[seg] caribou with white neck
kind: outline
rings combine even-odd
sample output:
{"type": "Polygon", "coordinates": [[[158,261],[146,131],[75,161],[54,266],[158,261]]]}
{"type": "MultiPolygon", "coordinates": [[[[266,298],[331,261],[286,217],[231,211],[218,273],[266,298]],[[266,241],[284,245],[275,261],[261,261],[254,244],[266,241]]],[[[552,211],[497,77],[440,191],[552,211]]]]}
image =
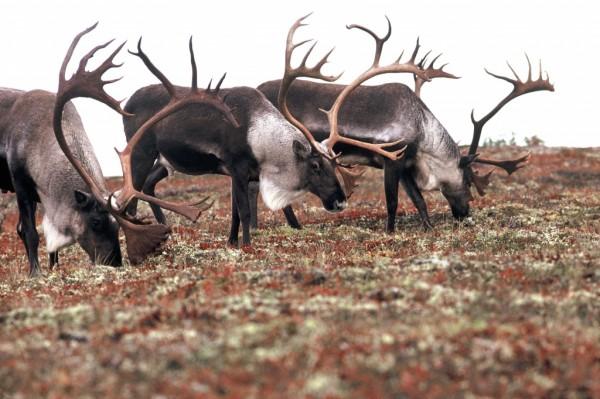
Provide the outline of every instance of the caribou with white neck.
{"type": "MultiPolygon", "coordinates": [[[[353,165],[363,165],[383,169],[387,211],[387,232],[394,232],[398,198],[398,184],[402,184],[419,213],[425,228],[431,228],[427,206],[420,191],[441,191],[448,202],[454,217],[460,219],[469,215],[469,202],[473,199],[470,188],[474,185],[479,193],[483,195],[491,173],[481,177],[472,169],[475,163],[498,166],[510,174],[525,165],[528,155],[516,159],[499,161],[479,158],[477,151],[483,126],[508,102],[521,95],[537,91],[555,91],[547,76],[543,78],[541,65],[538,79],[532,79],[530,62],[527,80],[521,81],[512,68],[514,79],[487,72],[492,76],[510,83],[514,88],[495,108],[477,122],[472,115],[474,129],[472,142],[467,154],[461,155],[459,148],[447,131],[420,98],[421,87],[426,82],[436,78],[457,78],[434,64],[439,56],[434,58],[427,66],[428,53],[417,62],[417,54],[420,46],[418,42],[407,64],[413,64],[422,74],[414,73],[415,85],[414,91],[404,84],[392,83],[375,86],[355,86],[355,90],[347,96],[344,107],[337,107],[336,118],[339,122],[339,132],[348,138],[370,142],[398,141],[406,145],[405,156],[397,160],[387,159],[375,153],[347,147],[342,143],[331,143],[328,138],[331,133],[330,113],[326,116],[321,110],[331,108],[335,109],[340,97],[348,91],[348,86],[297,80],[288,90],[287,101],[289,110],[313,132],[316,140],[341,153],[340,162],[353,165]]],[[[388,19],[388,32],[384,37],[380,37],[370,30],[359,25],[350,25],[347,29],[359,29],[369,34],[375,40],[376,48],[373,65],[362,74],[366,79],[358,78],[354,83],[362,83],[373,76],[391,72],[378,64],[384,44],[391,37],[391,25],[388,19]]],[[[279,104],[281,80],[262,83],[258,88],[274,104],[279,104]]],[[[285,209],[289,221],[296,221],[292,208],[285,209]]]]}

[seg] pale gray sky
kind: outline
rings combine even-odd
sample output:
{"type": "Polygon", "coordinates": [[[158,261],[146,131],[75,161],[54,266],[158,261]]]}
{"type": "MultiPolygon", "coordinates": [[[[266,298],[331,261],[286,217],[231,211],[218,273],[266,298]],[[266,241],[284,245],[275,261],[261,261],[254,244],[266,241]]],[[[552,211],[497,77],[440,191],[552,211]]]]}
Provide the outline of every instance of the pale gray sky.
{"type": "MultiPolygon", "coordinates": [[[[513,131],[518,138],[536,135],[552,146],[600,146],[600,132],[595,122],[599,106],[600,85],[594,71],[600,64],[600,14],[594,2],[580,0],[562,1],[511,1],[494,2],[469,0],[449,1],[355,1],[333,2],[306,0],[301,2],[231,1],[53,1],[2,1],[0,86],[29,90],[38,88],[55,92],[60,63],[73,36],[97,20],[100,26],[80,44],[80,53],[109,38],[129,41],[125,48],[134,48],[139,36],[144,35],[144,49],[159,68],[176,84],[189,85],[190,71],[187,41],[190,35],[194,36],[201,83],[228,71],[225,87],[245,85],[254,87],[264,81],[280,77],[283,66],[284,41],[288,29],[295,19],[311,11],[310,26],[299,31],[298,38],[317,38],[322,52],[336,45],[327,72],[346,71],[340,81],[346,84],[372,62],[373,40],[358,31],[346,31],[345,24],[362,23],[382,35],[386,30],[385,14],[392,20],[393,34],[383,53],[382,62],[394,60],[402,49],[412,50],[416,37],[420,36],[423,48],[444,53],[441,59],[449,63],[447,70],[461,76],[460,80],[438,80],[423,87],[422,97],[456,141],[468,144],[472,130],[469,114],[473,107],[477,117],[487,112],[510,90],[510,85],[485,75],[483,68],[502,74],[508,74],[506,59],[524,76],[526,72],[525,51],[535,64],[540,57],[557,91],[530,94],[511,103],[486,126],[483,138],[510,138],[513,131]]],[[[77,106],[106,175],[120,174],[120,169],[113,147],[123,148],[125,143],[120,115],[90,100],[77,100],[77,106]]],[[[108,89],[116,98],[126,98],[142,86],[157,82],[138,59],[123,52],[120,58],[126,65],[118,72],[126,77],[108,89]]],[[[399,81],[412,84],[412,77],[389,75],[370,82],[399,81]]]]}

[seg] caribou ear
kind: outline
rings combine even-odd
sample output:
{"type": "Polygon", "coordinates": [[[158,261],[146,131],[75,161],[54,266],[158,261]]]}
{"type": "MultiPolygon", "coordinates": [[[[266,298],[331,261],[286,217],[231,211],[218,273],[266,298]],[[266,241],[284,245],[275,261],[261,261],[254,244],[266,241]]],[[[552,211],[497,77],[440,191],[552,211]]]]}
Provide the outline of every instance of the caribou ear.
{"type": "Polygon", "coordinates": [[[85,209],[89,207],[93,202],[94,200],[91,194],[78,190],[74,190],[74,195],[77,206],[81,209],[85,209]]]}
{"type": "Polygon", "coordinates": [[[469,166],[476,160],[479,155],[480,154],[468,154],[460,157],[459,166],[461,168],[465,168],[469,166]]]}
{"type": "Polygon", "coordinates": [[[293,140],[293,150],[295,155],[300,159],[306,159],[308,158],[310,154],[310,150],[307,150],[304,144],[297,140],[293,140]]]}

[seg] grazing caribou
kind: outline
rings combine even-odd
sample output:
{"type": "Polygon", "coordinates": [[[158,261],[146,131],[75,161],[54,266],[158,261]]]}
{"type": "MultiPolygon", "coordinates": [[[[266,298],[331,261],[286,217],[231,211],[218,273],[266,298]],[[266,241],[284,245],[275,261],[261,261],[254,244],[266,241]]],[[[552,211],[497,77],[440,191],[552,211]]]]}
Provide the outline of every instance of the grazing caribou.
{"type": "MultiPolygon", "coordinates": [[[[168,168],[191,174],[218,173],[232,175],[232,223],[229,240],[230,244],[236,244],[240,217],[244,228],[244,244],[249,244],[251,208],[256,215],[256,200],[249,201],[249,182],[258,181],[263,200],[270,209],[285,208],[307,190],[319,196],[327,210],[338,210],[331,207],[331,198],[338,202],[351,193],[357,175],[338,162],[338,155],[332,152],[333,145],[338,143],[352,149],[358,148],[391,161],[400,159],[405,149],[398,140],[359,140],[342,136],[337,130],[337,113],[349,93],[364,80],[376,74],[394,72],[406,72],[428,81],[427,73],[413,62],[405,63],[395,62],[389,65],[376,68],[359,77],[338,96],[328,118],[328,148],[315,140],[310,130],[286,108],[286,95],[291,84],[297,77],[310,77],[332,82],[340,76],[325,76],[320,71],[328,59],[331,50],[312,67],[306,65],[311,49],[296,68],[291,67],[292,52],[305,42],[293,44],[293,36],[306,17],[294,22],[288,33],[285,57],[285,75],[279,87],[278,106],[281,114],[256,89],[236,88],[222,90],[225,103],[232,108],[243,129],[226,131],[213,120],[200,118],[197,111],[191,109],[156,128],[155,139],[148,138],[143,150],[136,155],[134,185],[150,195],[154,194],[155,185],[168,174],[168,168]],[[340,185],[334,173],[339,174],[345,190],[340,185]]],[[[126,137],[146,119],[145,112],[152,113],[153,109],[167,101],[161,88],[151,86],[142,89],[132,96],[125,109],[136,117],[124,117],[126,137]]],[[[164,221],[164,216],[158,207],[152,207],[157,220],[164,221]]],[[[292,211],[285,214],[292,227],[297,223],[292,211]]]]}
{"type": "MultiPolygon", "coordinates": [[[[524,165],[528,156],[513,160],[495,161],[478,157],[477,150],[483,126],[507,103],[520,95],[541,90],[555,91],[547,76],[543,79],[541,65],[538,79],[532,80],[530,62],[527,81],[522,82],[509,64],[516,80],[485,71],[492,76],[506,81],[513,85],[513,90],[491,111],[478,122],[471,114],[474,127],[473,139],[467,155],[462,156],[456,143],[419,97],[420,89],[424,82],[439,77],[456,78],[434,65],[437,57],[425,68],[427,54],[418,64],[427,78],[415,74],[415,92],[403,84],[397,83],[358,87],[348,96],[345,106],[339,111],[339,131],[347,137],[371,142],[400,141],[407,146],[405,156],[398,160],[391,160],[374,153],[341,145],[335,146],[335,150],[342,153],[340,161],[347,164],[358,164],[383,169],[387,209],[387,232],[394,232],[397,206],[398,182],[402,184],[419,213],[425,228],[431,228],[426,204],[420,191],[440,190],[449,203],[453,216],[459,219],[469,215],[469,203],[472,199],[470,188],[472,184],[482,196],[491,174],[480,176],[472,169],[474,162],[502,167],[509,175],[524,165]]],[[[341,85],[303,81],[297,81],[291,86],[287,95],[289,108],[314,134],[316,140],[327,143],[331,128],[330,115],[323,114],[322,110],[331,108],[348,87],[341,85]]],[[[375,62],[367,74],[375,75],[382,49],[391,34],[391,25],[388,19],[388,32],[382,39],[366,27],[351,24],[348,29],[359,29],[374,37],[376,44],[375,62]]],[[[276,80],[261,84],[258,88],[274,104],[280,103],[282,80],[276,80]]],[[[292,210],[290,206],[285,210],[288,221],[296,219],[292,210]]],[[[418,42],[409,63],[415,63],[419,46],[418,42]]]]}
{"type": "MultiPolygon", "coordinates": [[[[256,89],[245,87],[221,89],[224,101],[240,123],[240,128],[235,128],[214,116],[203,114],[201,106],[191,107],[155,126],[133,156],[133,186],[153,196],[156,182],[167,176],[167,170],[172,169],[188,174],[216,173],[230,175],[232,179],[232,218],[229,243],[237,246],[240,218],[243,226],[243,245],[250,245],[250,206],[248,198],[249,181],[258,181],[263,200],[270,209],[282,209],[308,192],[318,195],[327,211],[339,211],[345,208],[347,196],[335,172],[341,173],[343,185],[350,192],[354,175],[338,164],[333,153],[316,142],[309,130],[285,108],[285,94],[281,98],[281,113],[256,89]]],[[[132,133],[170,99],[163,86],[148,86],[137,91],[126,104],[125,111],[135,116],[123,116],[126,138],[131,141],[132,133]]],[[[286,51],[286,77],[282,87],[282,93],[297,76],[310,76],[333,82],[337,77],[322,75],[321,70],[331,51],[312,67],[306,67],[308,54],[297,68],[290,68],[291,53],[299,44],[292,44],[293,32],[302,24],[300,19],[291,28],[286,51]]],[[[332,127],[329,141],[342,143],[376,153],[387,159],[396,160],[402,155],[404,148],[399,148],[398,142],[371,143],[342,137],[332,127]]],[[[389,67],[394,70],[410,72],[425,78],[424,73],[414,66],[397,63],[389,67]]],[[[164,222],[164,216],[156,205],[153,209],[158,221],[164,222]]],[[[336,123],[335,116],[330,119],[332,126],[336,123]]],[[[172,87],[176,93],[180,88],[172,87]]]]}
{"type": "MultiPolygon", "coordinates": [[[[41,275],[38,257],[39,236],[36,227],[36,204],[41,203],[43,210],[42,228],[46,242],[50,269],[58,263],[58,250],[77,241],[94,262],[120,267],[122,261],[118,237],[118,227],[115,221],[92,196],[86,184],[69,162],[56,142],[52,128],[53,112],[56,95],[45,91],[37,90],[27,92],[9,89],[0,89],[0,189],[15,192],[19,211],[17,231],[25,246],[29,262],[29,276],[41,275]]],[[[65,138],[74,149],[73,156],[82,162],[92,177],[102,181],[101,170],[75,107],[69,102],[64,109],[65,138]]]]}
{"type": "Polygon", "coordinates": [[[102,81],[102,77],[108,70],[121,66],[114,64],[114,58],[125,44],[121,44],[95,70],[86,71],[87,62],[100,50],[107,47],[112,41],[95,47],[82,58],[76,71],[70,79],[65,78],[66,68],[81,37],[93,30],[96,24],[76,35],[65,57],[60,71],[58,91],[54,105],[53,126],[56,140],[67,158],[91,191],[91,196],[104,212],[113,216],[124,231],[129,259],[133,263],[139,263],[158,248],[168,238],[169,228],[163,224],[149,224],[128,214],[126,210],[131,201],[140,199],[176,212],[194,221],[200,216],[201,212],[211,206],[205,198],[195,204],[184,204],[168,202],[143,193],[135,189],[132,184],[131,155],[140,141],[144,140],[151,128],[168,116],[194,104],[205,104],[213,113],[215,109],[225,115],[229,124],[237,127],[237,122],[229,109],[214,91],[197,89],[197,70],[190,38],[190,55],[192,67],[192,85],[190,89],[173,92],[168,81],[141,50],[141,40],[138,44],[138,52],[133,54],[141,58],[149,70],[162,81],[170,95],[170,99],[164,106],[157,109],[146,122],[135,131],[124,150],[118,152],[123,172],[123,185],[116,191],[108,192],[102,183],[102,177],[92,174],[84,161],[75,156],[76,149],[68,139],[68,130],[63,127],[68,101],[78,97],[88,97],[103,103],[122,115],[133,116],[122,110],[120,103],[106,93],[103,87],[120,79],[102,81]]]}

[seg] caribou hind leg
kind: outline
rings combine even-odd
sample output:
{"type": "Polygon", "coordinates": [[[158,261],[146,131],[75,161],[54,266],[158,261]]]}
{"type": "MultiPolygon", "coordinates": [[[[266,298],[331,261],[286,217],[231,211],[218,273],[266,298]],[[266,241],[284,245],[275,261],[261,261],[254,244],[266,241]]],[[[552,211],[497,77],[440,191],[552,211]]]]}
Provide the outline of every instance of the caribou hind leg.
{"type": "Polygon", "coordinates": [[[250,226],[253,230],[258,228],[258,206],[257,206],[259,190],[259,182],[255,181],[250,181],[248,187],[248,196],[251,216],[250,217],[250,226]]]}

